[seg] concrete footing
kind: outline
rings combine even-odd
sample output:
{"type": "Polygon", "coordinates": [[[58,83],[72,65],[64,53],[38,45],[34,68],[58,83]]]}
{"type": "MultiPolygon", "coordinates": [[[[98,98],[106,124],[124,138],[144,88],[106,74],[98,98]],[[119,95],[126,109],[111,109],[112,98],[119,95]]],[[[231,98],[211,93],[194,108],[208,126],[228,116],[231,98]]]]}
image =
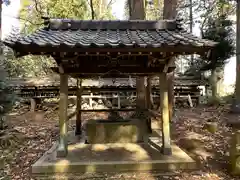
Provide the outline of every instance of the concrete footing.
{"type": "Polygon", "coordinates": [[[72,143],[68,145],[68,153],[67,157],[63,158],[57,158],[56,153],[57,147],[57,143],[53,145],[51,149],[44,154],[36,163],[32,165],[32,172],[35,177],[42,176],[40,177],[46,176],[47,177],[61,173],[67,174],[82,173],[91,172],[89,173],[100,172],[112,172],[151,171],[156,170],[173,171],[182,169],[195,169],[196,165],[195,161],[191,158],[183,151],[178,147],[176,145],[172,145],[172,155],[168,156],[161,155],[161,143],[156,139],[152,139],[150,143],[124,143],[102,144],[85,144],[79,141],[78,143],[72,143]]]}

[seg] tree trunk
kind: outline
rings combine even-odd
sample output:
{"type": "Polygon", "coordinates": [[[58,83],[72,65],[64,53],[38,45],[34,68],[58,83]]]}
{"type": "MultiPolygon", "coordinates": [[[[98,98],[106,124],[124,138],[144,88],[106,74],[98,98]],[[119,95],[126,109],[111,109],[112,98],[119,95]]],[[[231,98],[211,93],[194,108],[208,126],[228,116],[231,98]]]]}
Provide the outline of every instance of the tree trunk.
{"type": "Polygon", "coordinates": [[[215,67],[213,70],[212,68],[211,74],[211,78],[210,76],[211,82],[211,89],[212,91],[211,104],[217,104],[219,102],[218,91],[217,82],[218,84],[218,77],[217,70],[215,67]]]}
{"type": "MultiPolygon", "coordinates": [[[[136,102],[137,110],[136,114],[137,118],[139,118],[141,122],[140,123],[140,129],[141,133],[140,134],[139,141],[143,141],[146,142],[147,140],[146,136],[147,132],[147,127],[148,123],[147,119],[144,114],[143,109],[146,108],[146,88],[144,84],[145,77],[138,77],[136,80],[136,87],[137,95],[136,102]]],[[[143,20],[145,19],[144,2],[145,4],[144,0],[130,0],[128,1],[129,5],[129,13],[130,20],[143,20]]]]}
{"type": "MultiPolygon", "coordinates": [[[[3,57],[4,59],[3,54],[3,48],[2,50],[3,45],[1,41],[0,42],[0,82],[3,81],[4,81],[6,73],[5,75],[5,71],[3,67],[4,60],[3,57]]],[[[0,103],[0,129],[3,129],[4,123],[4,118],[5,120],[3,113],[3,105],[2,107],[0,103]]],[[[0,40],[2,40],[2,0],[1,0],[0,5],[0,40]]]]}
{"type": "MultiPolygon", "coordinates": [[[[173,114],[174,98],[174,72],[172,72],[167,74],[168,86],[168,91],[169,99],[168,97],[169,105],[169,117],[171,122],[173,114]]],[[[177,0],[164,0],[164,4],[163,17],[165,19],[174,19],[176,18],[176,14],[177,0]]],[[[174,63],[170,66],[175,66],[175,62],[173,61],[174,63]]]]}
{"type": "Polygon", "coordinates": [[[236,43],[236,75],[235,92],[235,97],[234,101],[232,105],[232,112],[235,113],[240,113],[240,0],[237,0],[237,6],[236,10],[237,20],[236,26],[237,24],[236,43]]]}
{"type": "MultiPolygon", "coordinates": [[[[190,32],[192,33],[193,31],[193,5],[192,0],[189,0],[189,6],[190,4],[189,9],[189,14],[190,26],[189,24],[190,28],[190,32]]],[[[191,55],[191,66],[192,68],[194,61],[193,63],[194,57],[194,55],[191,55]]]]}
{"type": "Polygon", "coordinates": [[[145,18],[144,4],[144,0],[131,0],[127,1],[129,2],[129,13],[130,13],[129,15],[131,20],[144,20],[145,18]]]}
{"type": "Polygon", "coordinates": [[[99,0],[99,18],[103,17],[102,16],[103,10],[102,6],[103,8],[103,0],[99,0]]]}
{"type": "MultiPolygon", "coordinates": [[[[144,4],[144,0],[130,0],[132,1],[128,1],[129,5],[129,16],[131,20],[144,20],[145,18],[144,4]]],[[[146,89],[144,85],[144,77],[138,77],[136,81],[137,97],[136,104],[137,102],[137,108],[140,109],[146,108],[146,89]]]]}
{"type": "Polygon", "coordinates": [[[176,17],[177,10],[176,12],[177,4],[177,0],[164,0],[164,4],[163,17],[165,19],[175,19],[176,17]]]}
{"type": "Polygon", "coordinates": [[[2,35],[2,5],[3,1],[1,0],[0,5],[0,41],[1,39],[0,44],[0,75],[1,79],[0,79],[1,81],[3,77],[4,78],[6,74],[5,73],[3,66],[2,66],[4,58],[3,55],[3,50],[2,35]]]}
{"type": "Polygon", "coordinates": [[[0,38],[2,41],[2,0],[0,2],[0,38]]]}
{"type": "Polygon", "coordinates": [[[90,0],[90,4],[91,12],[91,19],[94,20],[95,18],[95,13],[93,4],[93,0],[90,0]]]}
{"type": "Polygon", "coordinates": [[[99,0],[99,5],[98,9],[99,7],[99,12],[98,19],[103,19],[105,14],[107,10],[106,7],[107,9],[107,1],[105,0],[99,0]]]}

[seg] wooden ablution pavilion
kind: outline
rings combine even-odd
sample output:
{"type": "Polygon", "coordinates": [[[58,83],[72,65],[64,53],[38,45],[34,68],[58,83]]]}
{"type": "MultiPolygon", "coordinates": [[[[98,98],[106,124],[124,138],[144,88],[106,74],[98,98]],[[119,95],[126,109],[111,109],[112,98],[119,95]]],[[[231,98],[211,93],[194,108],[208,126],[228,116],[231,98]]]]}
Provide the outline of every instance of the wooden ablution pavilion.
{"type": "MultiPolygon", "coordinates": [[[[55,72],[59,73],[60,81],[59,122],[60,137],[58,142],[44,155],[34,164],[32,168],[33,173],[79,172],[112,171],[127,170],[143,170],[185,168],[193,168],[195,163],[190,157],[179,148],[171,143],[170,132],[167,75],[167,73],[175,70],[171,66],[176,56],[194,54],[205,55],[209,58],[213,58],[216,43],[209,40],[199,38],[184,30],[181,25],[181,21],[175,20],[147,21],[149,20],[130,20],[122,21],[90,20],[50,19],[46,18],[44,27],[29,35],[25,36],[10,36],[4,40],[4,44],[13,49],[17,57],[28,55],[47,55],[52,57],[57,63],[57,67],[52,68],[55,72]],[[67,114],[68,104],[68,76],[80,79],[99,77],[134,77],[159,76],[160,102],[161,111],[158,120],[159,128],[156,129],[159,135],[150,143],[151,136],[147,128],[147,121],[148,117],[141,114],[149,111],[141,104],[145,99],[146,93],[138,94],[139,101],[135,110],[139,116],[114,121],[90,120],[86,123],[86,133],[88,140],[88,144],[81,141],[70,144],[68,138],[68,118],[67,114]],[[127,155],[123,157],[123,149],[128,147],[136,159],[131,155],[127,155]],[[84,159],[84,158],[87,148],[90,152],[90,159],[84,159]],[[117,148],[116,150],[108,151],[109,155],[106,158],[102,153],[107,150],[117,148]],[[110,153],[118,153],[111,157],[110,153]],[[125,140],[118,140],[121,136],[125,140]]],[[[81,131],[81,85],[77,90],[77,101],[76,134],[82,134],[81,139],[85,137],[81,131]]]]}

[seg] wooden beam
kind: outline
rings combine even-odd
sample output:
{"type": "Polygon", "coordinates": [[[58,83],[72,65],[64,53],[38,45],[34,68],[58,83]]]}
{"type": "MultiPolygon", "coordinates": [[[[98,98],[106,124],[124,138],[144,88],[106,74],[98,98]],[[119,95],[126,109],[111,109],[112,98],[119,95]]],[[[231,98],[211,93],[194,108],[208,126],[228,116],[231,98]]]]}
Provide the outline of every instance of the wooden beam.
{"type": "Polygon", "coordinates": [[[67,131],[68,127],[67,122],[68,116],[67,116],[68,98],[68,76],[64,74],[60,74],[60,92],[59,111],[59,122],[60,134],[59,143],[57,149],[57,157],[66,157],[68,152],[67,145],[68,142],[67,137],[67,131]]]}
{"type": "MultiPolygon", "coordinates": [[[[136,111],[136,108],[122,108],[120,109],[81,109],[81,112],[116,112],[114,111],[121,112],[125,112],[136,111]]],[[[143,111],[147,111],[147,109],[143,109],[143,111]]]]}
{"type": "MultiPolygon", "coordinates": [[[[54,52],[53,51],[52,56],[57,62],[59,58],[60,59],[65,59],[70,61],[83,60],[89,60],[93,59],[104,60],[108,59],[115,58],[122,60],[125,60],[130,61],[128,60],[134,61],[135,58],[138,57],[137,60],[144,58],[151,59],[156,59],[159,61],[163,61],[170,56],[172,57],[173,56],[172,52],[147,52],[149,51],[143,52],[126,52],[128,51],[122,52],[100,52],[98,53],[94,52],[90,51],[92,52],[67,52],[65,56],[63,57],[62,57],[60,52],[54,52]]],[[[178,53],[177,53],[173,55],[178,55],[178,53]]]]}
{"type": "MultiPolygon", "coordinates": [[[[91,63],[84,65],[83,64],[79,67],[69,67],[68,65],[61,67],[64,69],[64,73],[70,74],[68,73],[75,74],[108,74],[106,73],[113,74],[119,74],[123,73],[140,75],[143,74],[154,74],[159,73],[159,69],[164,69],[164,65],[159,66],[155,67],[147,67],[138,65],[134,66],[128,66],[110,67],[99,67],[95,66],[97,62],[93,61],[92,63],[95,63],[95,65],[92,65],[91,67],[91,63]]],[[[59,72],[60,72],[58,69],[54,68],[53,69],[54,71],[59,72]]]]}
{"type": "Polygon", "coordinates": [[[83,89],[82,85],[82,81],[81,79],[77,79],[77,93],[76,91],[77,99],[76,115],[76,128],[75,135],[81,135],[82,133],[81,129],[82,125],[81,118],[81,112],[82,96],[83,89]]]}
{"type": "Polygon", "coordinates": [[[160,73],[159,79],[160,83],[160,105],[162,117],[162,153],[165,155],[171,155],[172,153],[171,147],[170,130],[169,116],[168,97],[168,89],[167,78],[167,74],[165,73],[160,73]]]}
{"type": "MultiPolygon", "coordinates": [[[[140,120],[139,124],[139,128],[140,132],[138,137],[138,141],[141,142],[142,141],[146,141],[147,125],[147,123],[146,118],[143,117],[144,113],[143,111],[142,113],[142,109],[146,108],[146,88],[144,85],[144,77],[137,77],[136,80],[136,92],[137,90],[136,104],[137,108],[136,113],[137,118],[140,120]]],[[[140,0],[130,0],[129,2],[128,0],[129,6],[129,16],[130,20],[141,20],[145,19],[145,15],[144,2],[143,0],[139,1],[140,0]]],[[[144,53],[141,51],[137,51],[141,54],[144,53]]]]}
{"type": "Polygon", "coordinates": [[[199,47],[183,45],[173,46],[168,45],[160,47],[161,48],[150,48],[146,47],[140,48],[129,47],[119,48],[98,48],[88,47],[84,48],[74,47],[69,48],[69,46],[64,46],[64,45],[53,47],[55,46],[49,46],[47,45],[43,47],[36,45],[33,44],[24,46],[21,44],[17,45],[13,45],[15,46],[8,45],[12,48],[17,52],[18,52],[17,57],[23,56],[29,54],[38,55],[42,54],[42,52],[47,55],[52,55],[57,54],[61,52],[74,53],[76,52],[84,54],[87,52],[90,53],[97,53],[95,52],[103,53],[107,53],[107,52],[111,53],[115,53],[119,52],[124,53],[130,53],[128,52],[134,53],[141,52],[143,53],[148,52],[146,53],[153,52],[151,53],[160,52],[171,52],[178,53],[178,55],[183,54],[184,51],[186,55],[188,54],[192,54],[196,53],[200,55],[204,55],[204,53],[214,48],[215,47],[199,47]]]}

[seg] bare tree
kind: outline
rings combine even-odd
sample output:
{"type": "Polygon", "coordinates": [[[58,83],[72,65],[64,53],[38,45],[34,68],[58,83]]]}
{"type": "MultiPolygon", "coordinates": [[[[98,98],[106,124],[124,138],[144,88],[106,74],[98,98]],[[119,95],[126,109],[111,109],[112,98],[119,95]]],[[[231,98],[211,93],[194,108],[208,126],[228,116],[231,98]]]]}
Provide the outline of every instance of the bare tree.
{"type": "Polygon", "coordinates": [[[91,19],[94,20],[95,18],[95,13],[93,5],[93,0],[90,0],[90,4],[91,12],[91,19]]]}
{"type": "Polygon", "coordinates": [[[236,76],[235,93],[235,98],[232,107],[232,112],[236,113],[240,113],[240,0],[237,0],[237,6],[236,10],[237,20],[237,24],[236,43],[236,76]]]}

